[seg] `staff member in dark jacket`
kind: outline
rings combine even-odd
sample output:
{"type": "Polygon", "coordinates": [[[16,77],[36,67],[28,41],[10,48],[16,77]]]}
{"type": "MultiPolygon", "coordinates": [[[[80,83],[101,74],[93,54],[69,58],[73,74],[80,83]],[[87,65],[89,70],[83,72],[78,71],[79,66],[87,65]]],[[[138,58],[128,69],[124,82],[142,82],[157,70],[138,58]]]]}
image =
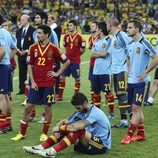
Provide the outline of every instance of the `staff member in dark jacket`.
{"type": "Polygon", "coordinates": [[[21,57],[19,54],[18,59],[19,75],[19,92],[15,94],[24,94],[25,84],[26,79],[27,81],[27,71],[26,58],[28,51],[29,47],[34,43],[33,40],[33,32],[35,31],[35,27],[34,29],[30,24],[30,18],[27,14],[23,14],[20,19],[21,27],[21,28],[17,30],[16,35],[17,41],[17,45],[18,49],[22,51],[23,53],[23,54],[21,57]]]}

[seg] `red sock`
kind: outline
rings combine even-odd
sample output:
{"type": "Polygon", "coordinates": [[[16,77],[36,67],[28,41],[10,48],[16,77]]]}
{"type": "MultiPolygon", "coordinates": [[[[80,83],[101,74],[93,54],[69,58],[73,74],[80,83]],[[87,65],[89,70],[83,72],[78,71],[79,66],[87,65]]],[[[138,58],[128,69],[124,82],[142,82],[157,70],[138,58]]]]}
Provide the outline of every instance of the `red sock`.
{"type": "Polygon", "coordinates": [[[57,139],[54,135],[52,135],[42,144],[40,145],[42,145],[44,149],[46,149],[53,145],[57,143],[62,139],[60,138],[57,139]]]}
{"type": "Polygon", "coordinates": [[[42,133],[46,134],[47,136],[49,128],[50,124],[50,122],[44,121],[43,126],[42,133]]]}
{"type": "Polygon", "coordinates": [[[99,94],[94,93],[94,103],[96,107],[100,108],[101,102],[101,95],[99,94]]]}
{"type": "Polygon", "coordinates": [[[127,133],[131,138],[133,136],[135,131],[137,127],[137,125],[132,123],[131,123],[127,133]]]}
{"type": "Polygon", "coordinates": [[[91,93],[90,91],[91,95],[91,101],[94,102],[94,94],[92,82],[91,81],[91,85],[90,89],[91,87],[91,93]]]}
{"type": "Polygon", "coordinates": [[[6,125],[7,127],[11,126],[11,113],[7,113],[6,118],[6,125]]]}
{"type": "Polygon", "coordinates": [[[137,135],[141,135],[141,136],[145,137],[144,130],[144,123],[142,122],[140,122],[137,127],[138,132],[137,135]]]}
{"type": "Polygon", "coordinates": [[[35,107],[31,112],[31,117],[35,117],[36,116],[36,112],[35,107]]]}
{"type": "Polygon", "coordinates": [[[105,96],[108,103],[109,108],[109,112],[112,113],[114,113],[114,97],[112,93],[108,94],[105,96]]]}
{"type": "Polygon", "coordinates": [[[85,130],[79,130],[81,131],[73,132],[72,134],[72,132],[68,135],[63,138],[60,142],[53,147],[54,148],[56,152],[58,152],[67,147],[70,146],[70,145],[75,143],[77,139],[84,136],[85,134],[85,130]]]}
{"type": "Polygon", "coordinates": [[[26,84],[25,87],[24,94],[27,98],[28,94],[28,85],[26,84]]]}
{"type": "Polygon", "coordinates": [[[65,86],[66,81],[64,80],[66,79],[60,79],[59,87],[59,91],[58,96],[60,98],[62,98],[65,86]]]}
{"type": "Polygon", "coordinates": [[[75,79],[75,86],[74,90],[75,88],[74,93],[77,94],[75,93],[79,92],[80,86],[80,79],[75,79]]]}
{"type": "Polygon", "coordinates": [[[44,113],[43,111],[42,116],[45,117],[45,112],[44,113]]]}
{"type": "Polygon", "coordinates": [[[1,113],[0,114],[0,128],[2,131],[5,127],[6,123],[6,115],[5,115],[1,113]]]}
{"type": "Polygon", "coordinates": [[[20,129],[21,129],[20,132],[24,137],[26,135],[26,131],[28,127],[28,124],[22,121],[21,120],[20,129]]]}

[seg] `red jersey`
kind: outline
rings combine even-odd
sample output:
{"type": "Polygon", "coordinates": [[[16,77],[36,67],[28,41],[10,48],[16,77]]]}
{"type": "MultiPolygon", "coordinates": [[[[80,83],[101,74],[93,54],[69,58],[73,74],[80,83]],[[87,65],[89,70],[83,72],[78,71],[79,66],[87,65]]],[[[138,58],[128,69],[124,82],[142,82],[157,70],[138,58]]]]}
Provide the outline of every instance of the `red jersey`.
{"type": "Polygon", "coordinates": [[[63,45],[66,49],[66,55],[69,59],[71,64],[79,64],[81,60],[80,58],[81,54],[81,52],[80,48],[85,48],[86,44],[85,39],[84,41],[81,35],[77,33],[73,36],[69,33],[64,36],[63,45]]]}
{"type": "Polygon", "coordinates": [[[59,48],[50,42],[44,47],[42,46],[38,43],[31,45],[30,50],[29,48],[29,53],[27,57],[27,64],[33,65],[33,73],[34,79],[38,87],[44,87],[55,86],[55,77],[50,78],[50,77],[47,76],[47,72],[50,71],[52,71],[54,65],[56,61],[57,60],[62,61],[60,62],[64,63],[67,61],[67,57],[63,54],[61,52],[59,48]]]}
{"type": "MultiPolygon", "coordinates": [[[[95,38],[92,34],[89,39],[89,49],[91,50],[95,41],[101,37],[99,36],[98,34],[95,38]]],[[[90,58],[90,67],[94,67],[95,58],[90,58]]]]}

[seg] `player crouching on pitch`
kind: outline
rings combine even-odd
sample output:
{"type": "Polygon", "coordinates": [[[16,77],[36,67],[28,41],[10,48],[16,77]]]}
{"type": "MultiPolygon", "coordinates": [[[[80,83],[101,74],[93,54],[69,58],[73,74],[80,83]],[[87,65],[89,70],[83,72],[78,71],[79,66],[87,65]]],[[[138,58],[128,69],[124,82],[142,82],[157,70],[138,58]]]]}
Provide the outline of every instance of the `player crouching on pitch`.
{"type": "Polygon", "coordinates": [[[57,153],[71,145],[75,143],[74,148],[75,151],[81,152],[87,154],[102,154],[106,152],[107,150],[111,148],[111,129],[109,121],[107,117],[103,111],[95,106],[89,104],[86,96],[82,93],[78,92],[72,98],[71,102],[74,107],[77,111],[74,114],[67,118],[58,122],[56,126],[53,129],[53,133],[43,144],[35,146],[24,146],[23,148],[25,151],[45,157],[49,157],[53,158],[55,157],[57,153]]]}

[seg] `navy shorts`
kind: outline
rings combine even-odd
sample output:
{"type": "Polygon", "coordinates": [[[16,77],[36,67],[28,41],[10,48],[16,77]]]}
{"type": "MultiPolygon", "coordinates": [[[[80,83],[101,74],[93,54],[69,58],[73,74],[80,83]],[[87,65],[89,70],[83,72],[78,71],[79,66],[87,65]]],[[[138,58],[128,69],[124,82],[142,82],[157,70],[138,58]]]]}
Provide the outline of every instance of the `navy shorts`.
{"type": "Polygon", "coordinates": [[[0,94],[8,94],[6,93],[12,92],[13,88],[12,87],[12,81],[11,70],[11,66],[9,65],[4,65],[0,64],[0,94]]]}
{"type": "Polygon", "coordinates": [[[89,70],[89,74],[88,78],[92,83],[93,78],[92,80],[93,76],[93,67],[90,67],[89,70]]]}
{"type": "Polygon", "coordinates": [[[154,78],[156,80],[158,80],[158,68],[156,66],[154,78]]]}
{"type": "Polygon", "coordinates": [[[120,95],[128,93],[127,92],[127,73],[125,72],[121,72],[117,74],[113,74],[113,78],[114,88],[116,95],[120,95]]]}
{"type": "Polygon", "coordinates": [[[93,89],[95,93],[102,92],[100,91],[108,93],[111,92],[111,76],[106,74],[102,75],[93,75],[93,82],[92,80],[93,85],[93,89]]]}
{"type": "Polygon", "coordinates": [[[61,74],[61,76],[70,76],[71,73],[72,75],[72,77],[75,78],[79,78],[80,76],[80,65],[78,64],[70,64],[61,74]]]}
{"type": "Polygon", "coordinates": [[[129,82],[128,87],[128,104],[130,105],[134,104],[140,106],[141,106],[141,103],[142,105],[145,89],[145,82],[141,82],[141,83],[134,84],[130,84],[129,82]]]}
{"type": "Polygon", "coordinates": [[[37,91],[33,90],[35,89],[29,88],[28,95],[27,103],[36,104],[43,105],[41,104],[45,105],[49,105],[49,106],[55,103],[55,101],[54,88],[52,87],[39,87],[39,90],[37,91]]]}
{"type": "Polygon", "coordinates": [[[98,137],[94,136],[93,135],[90,141],[88,146],[84,146],[80,141],[76,144],[74,146],[74,150],[80,152],[87,154],[91,154],[93,155],[98,154],[102,154],[106,152],[107,150],[107,149],[103,143],[98,137]]]}

